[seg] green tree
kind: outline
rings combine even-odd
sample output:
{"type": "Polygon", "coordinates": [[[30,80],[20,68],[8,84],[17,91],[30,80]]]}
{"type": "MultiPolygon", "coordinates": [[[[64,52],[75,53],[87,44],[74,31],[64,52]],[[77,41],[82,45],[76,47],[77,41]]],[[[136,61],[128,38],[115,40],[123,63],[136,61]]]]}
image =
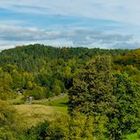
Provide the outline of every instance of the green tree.
{"type": "Polygon", "coordinates": [[[17,124],[15,120],[15,115],[16,117],[15,113],[16,113],[14,108],[10,106],[7,102],[0,100],[0,139],[5,140],[15,140],[14,135],[15,134],[14,131],[16,128],[16,124],[17,124]]]}
{"type": "Polygon", "coordinates": [[[140,113],[139,109],[140,107],[139,98],[140,100],[140,85],[139,85],[130,78],[126,73],[122,74],[120,73],[118,73],[114,75],[115,81],[113,93],[116,99],[116,101],[114,104],[114,111],[112,112],[107,113],[108,121],[107,127],[108,129],[108,133],[110,137],[110,139],[115,140],[120,140],[122,139],[124,135],[132,133],[137,131],[139,127],[140,113]]]}
{"type": "Polygon", "coordinates": [[[12,86],[11,86],[13,82],[13,80],[10,74],[6,72],[3,72],[1,69],[0,72],[0,86],[1,84],[0,89],[0,99],[4,99],[3,100],[10,98],[13,98],[14,96],[12,89],[12,86]]]}
{"type": "Polygon", "coordinates": [[[114,96],[112,95],[113,89],[113,85],[112,87],[113,82],[113,78],[111,68],[111,58],[107,56],[104,56],[100,57],[100,56],[95,59],[96,60],[91,60],[85,67],[78,75],[73,81],[73,87],[70,89],[69,94],[69,113],[72,117],[73,116],[75,112],[80,112],[86,115],[87,117],[87,122],[90,115],[91,117],[91,114],[94,118],[94,124],[95,134],[98,135],[96,134],[100,135],[101,131],[105,131],[104,130],[100,130],[97,128],[95,127],[98,127],[102,117],[100,116],[105,116],[106,113],[109,112],[113,111],[112,105],[114,100],[114,96]]]}
{"type": "Polygon", "coordinates": [[[36,99],[37,100],[45,98],[47,95],[46,91],[47,93],[47,89],[43,87],[37,86],[35,86],[35,88],[34,86],[32,90],[29,90],[25,91],[24,95],[25,93],[25,96],[33,96],[35,100],[36,99]]]}

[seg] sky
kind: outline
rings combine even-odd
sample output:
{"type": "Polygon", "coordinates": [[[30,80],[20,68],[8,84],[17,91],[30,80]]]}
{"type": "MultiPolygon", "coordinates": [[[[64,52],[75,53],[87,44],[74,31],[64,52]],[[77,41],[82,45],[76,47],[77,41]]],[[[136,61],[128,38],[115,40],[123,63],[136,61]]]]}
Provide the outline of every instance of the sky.
{"type": "Polygon", "coordinates": [[[76,0],[0,0],[0,50],[22,45],[39,43],[42,44],[51,45],[61,47],[63,46],[68,47],[80,47],[99,48],[114,49],[118,48],[127,49],[131,49],[140,48],[140,0],[76,0]]]}

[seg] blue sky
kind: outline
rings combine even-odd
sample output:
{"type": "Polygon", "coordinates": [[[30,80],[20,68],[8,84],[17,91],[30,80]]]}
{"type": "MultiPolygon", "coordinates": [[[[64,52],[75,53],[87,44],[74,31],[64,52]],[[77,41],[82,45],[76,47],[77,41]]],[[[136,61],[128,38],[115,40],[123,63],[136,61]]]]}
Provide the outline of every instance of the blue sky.
{"type": "Polygon", "coordinates": [[[86,47],[115,48],[128,48],[132,49],[140,47],[140,1],[138,0],[88,0],[0,0],[0,49],[4,49],[13,47],[19,45],[34,43],[39,43],[57,46],[70,46],[77,47],[82,46],[86,47]]]}

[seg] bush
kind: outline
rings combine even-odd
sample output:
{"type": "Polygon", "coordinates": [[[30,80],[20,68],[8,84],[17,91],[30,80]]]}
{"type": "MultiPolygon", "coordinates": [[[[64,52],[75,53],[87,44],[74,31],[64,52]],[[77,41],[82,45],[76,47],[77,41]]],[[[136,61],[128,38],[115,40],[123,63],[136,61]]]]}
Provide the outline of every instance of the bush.
{"type": "Polygon", "coordinates": [[[46,92],[45,88],[44,88],[38,86],[34,87],[32,90],[28,90],[25,92],[25,96],[32,96],[35,97],[33,98],[37,100],[41,99],[46,98],[46,92]]]}
{"type": "Polygon", "coordinates": [[[14,135],[15,132],[12,130],[14,130],[16,125],[15,118],[15,113],[16,113],[14,108],[7,103],[7,102],[0,100],[0,139],[5,140],[15,140],[14,135]]]}

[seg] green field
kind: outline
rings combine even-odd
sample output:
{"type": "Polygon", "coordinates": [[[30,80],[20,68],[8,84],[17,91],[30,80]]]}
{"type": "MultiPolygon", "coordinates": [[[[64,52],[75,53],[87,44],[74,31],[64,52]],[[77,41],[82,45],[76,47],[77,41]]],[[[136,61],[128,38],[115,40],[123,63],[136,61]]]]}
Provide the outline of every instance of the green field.
{"type": "Polygon", "coordinates": [[[27,104],[26,101],[23,101],[22,96],[17,97],[16,99],[12,100],[9,101],[16,110],[19,117],[19,118],[23,118],[21,119],[22,121],[20,122],[24,125],[22,126],[25,127],[29,128],[38,124],[39,123],[44,121],[47,120],[51,121],[52,119],[56,117],[56,115],[61,114],[66,114],[67,112],[67,107],[66,102],[67,104],[68,99],[66,95],[62,96],[60,96],[48,99],[38,100],[34,100],[32,104],[27,104]]]}

